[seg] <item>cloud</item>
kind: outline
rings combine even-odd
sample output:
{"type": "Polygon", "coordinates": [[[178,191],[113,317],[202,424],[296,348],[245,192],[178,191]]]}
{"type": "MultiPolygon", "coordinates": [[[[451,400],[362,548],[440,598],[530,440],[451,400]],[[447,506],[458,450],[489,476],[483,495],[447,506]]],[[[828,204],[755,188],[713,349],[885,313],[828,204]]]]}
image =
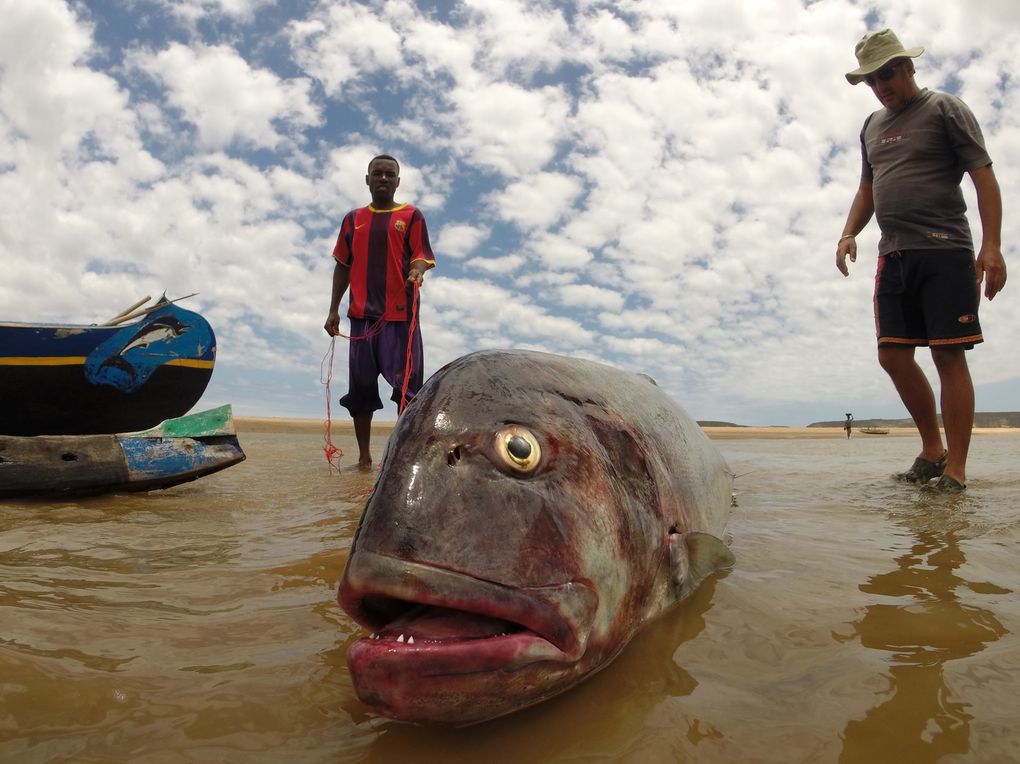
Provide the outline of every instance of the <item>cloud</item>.
{"type": "Polygon", "coordinates": [[[527,262],[525,258],[517,253],[500,257],[482,257],[472,258],[467,262],[467,266],[473,269],[486,273],[494,275],[505,275],[513,273],[519,270],[527,262]]]}
{"type": "Polygon", "coordinates": [[[601,310],[619,312],[624,307],[624,298],[619,292],[587,284],[572,284],[559,287],[559,295],[563,305],[593,310],[601,310]]]}
{"type": "Polygon", "coordinates": [[[156,5],[160,6],[173,16],[192,26],[202,19],[220,17],[225,17],[247,22],[252,21],[259,10],[273,4],[275,0],[156,0],[156,5]]]}
{"type": "Polygon", "coordinates": [[[489,238],[491,232],[488,227],[467,223],[451,223],[443,227],[438,237],[432,242],[434,251],[441,252],[444,257],[449,257],[459,260],[465,258],[474,251],[489,238]]]}
{"type": "MultiPolygon", "coordinates": [[[[321,82],[328,95],[340,98],[347,97],[346,88],[349,84],[355,94],[365,89],[357,83],[359,79],[378,71],[399,69],[403,64],[401,32],[392,25],[389,15],[379,16],[369,7],[357,2],[322,3],[308,19],[293,19],[287,27],[296,60],[310,76],[321,82]]],[[[387,3],[386,13],[393,13],[393,6],[404,3],[387,3]]]]}
{"type": "Polygon", "coordinates": [[[169,106],[179,111],[186,122],[194,126],[201,147],[214,150],[228,147],[236,142],[254,148],[277,149],[289,139],[281,129],[285,126],[299,129],[317,126],[320,121],[319,111],[310,98],[310,81],[306,79],[283,79],[265,68],[254,68],[235,50],[225,45],[195,46],[174,43],[155,53],[138,51],[131,57],[133,66],[149,75],[165,87],[169,106]]]}
{"type": "Polygon", "coordinates": [[[498,212],[502,219],[524,230],[545,229],[557,223],[572,211],[572,206],[583,189],[578,178],[560,173],[541,172],[530,174],[526,182],[519,181],[508,184],[489,195],[489,202],[498,212]],[[556,200],[557,204],[549,205],[549,199],[556,200]]]}

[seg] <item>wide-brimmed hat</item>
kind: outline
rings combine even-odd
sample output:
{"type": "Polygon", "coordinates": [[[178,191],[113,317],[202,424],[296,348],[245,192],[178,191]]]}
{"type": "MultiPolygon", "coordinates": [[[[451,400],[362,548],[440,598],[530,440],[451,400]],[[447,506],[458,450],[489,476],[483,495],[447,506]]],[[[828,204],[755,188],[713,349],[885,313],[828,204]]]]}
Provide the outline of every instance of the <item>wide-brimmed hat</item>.
{"type": "Polygon", "coordinates": [[[905,49],[897,37],[890,29],[886,28],[876,32],[866,34],[857,44],[855,48],[855,53],[860,67],[844,76],[850,84],[855,85],[864,80],[866,76],[880,69],[892,59],[908,57],[913,58],[920,56],[924,51],[923,47],[905,49]]]}

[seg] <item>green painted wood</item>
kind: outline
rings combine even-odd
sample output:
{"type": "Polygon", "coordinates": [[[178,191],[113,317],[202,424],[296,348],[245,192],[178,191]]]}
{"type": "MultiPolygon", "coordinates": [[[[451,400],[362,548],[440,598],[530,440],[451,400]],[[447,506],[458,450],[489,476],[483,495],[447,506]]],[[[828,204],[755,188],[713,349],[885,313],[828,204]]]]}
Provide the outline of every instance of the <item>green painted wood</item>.
{"type": "Polygon", "coordinates": [[[131,433],[130,437],[158,437],[175,438],[179,437],[194,438],[235,435],[236,433],[232,417],[232,407],[229,403],[217,408],[180,417],[166,420],[156,427],[136,433],[131,433]]]}

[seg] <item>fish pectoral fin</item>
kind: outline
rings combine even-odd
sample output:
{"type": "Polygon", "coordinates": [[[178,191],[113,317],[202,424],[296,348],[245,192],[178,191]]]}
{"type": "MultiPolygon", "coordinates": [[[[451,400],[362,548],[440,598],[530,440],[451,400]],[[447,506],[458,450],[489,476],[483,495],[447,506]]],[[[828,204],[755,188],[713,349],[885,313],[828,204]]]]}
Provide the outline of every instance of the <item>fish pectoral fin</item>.
{"type": "Polygon", "coordinates": [[[730,567],[735,563],[735,556],[722,540],[708,533],[692,532],[685,535],[685,542],[689,552],[691,575],[698,581],[719,569],[730,567]]]}
{"type": "Polygon", "coordinates": [[[690,532],[682,535],[674,533],[671,538],[670,560],[672,581],[679,598],[687,596],[704,579],[715,571],[732,566],[735,562],[735,557],[723,541],[711,534],[700,532],[690,532]]]}

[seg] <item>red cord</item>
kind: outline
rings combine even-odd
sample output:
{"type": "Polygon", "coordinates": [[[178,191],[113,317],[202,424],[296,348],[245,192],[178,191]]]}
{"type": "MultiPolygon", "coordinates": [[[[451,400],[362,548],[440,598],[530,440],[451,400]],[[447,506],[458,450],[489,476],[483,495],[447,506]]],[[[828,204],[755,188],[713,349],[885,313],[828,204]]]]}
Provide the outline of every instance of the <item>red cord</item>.
{"type": "Polygon", "coordinates": [[[419,293],[419,283],[415,280],[410,326],[409,324],[406,358],[404,376],[401,395],[401,400],[398,409],[398,416],[402,413],[407,403],[407,392],[409,384],[409,380],[412,372],[413,364],[412,352],[413,348],[413,340],[418,321],[419,293]]]}
{"type": "Polygon", "coordinates": [[[324,451],[330,468],[339,471],[339,466],[334,463],[334,459],[340,460],[343,456],[342,450],[333,443],[331,433],[331,394],[330,390],[332,377],[333,361],[335,345],[335,335],[331,340],[328,350],[320,365],[320,383],[325,384],[326,410],[326,416],[324,440],[325,440],[324,451]],[[323,370],[327,365],[328,359],[328,370],[323,375],[323,370]]]}
{"type": "MultiPolygon", "coordinates": [[[[379,319],[369,327],[365,334],[357,336],[348,336],[339,332],[331,338],[330,345],[320,365],[320,383],[325,386],[326,406],[326,415],[324,439],[325,444],[323,449],[330,467],[339,471],[339,467],[333,460],[343,458],[343,451],[332,442],[331,387],[333,365],[336,337],[340,336],[354,342],[367,339],[382,331],[383,320],[379,319]]],[[[407,393],[413,366],[413,340],[418,322],[419,292],[419,283],[415,281],[411,318],[408,334],[405,368],[400,403],[398,409],[398,417],[407,405],[407,393]]]]}

